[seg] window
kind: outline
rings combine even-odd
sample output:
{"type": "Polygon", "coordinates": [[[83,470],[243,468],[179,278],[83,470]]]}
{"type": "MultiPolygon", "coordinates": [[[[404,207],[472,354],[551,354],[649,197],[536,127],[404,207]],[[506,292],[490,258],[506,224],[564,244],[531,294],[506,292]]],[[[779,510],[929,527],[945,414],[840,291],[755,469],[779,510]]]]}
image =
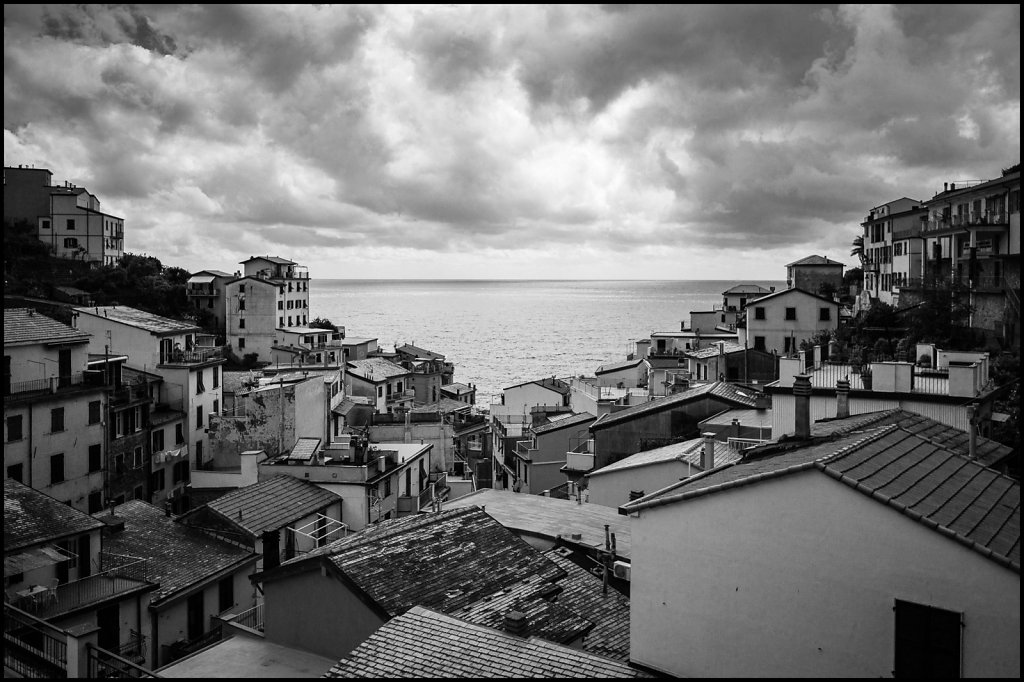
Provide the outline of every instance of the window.
{"type": "Polygon", "coordinates": [[[133,469],[137,469],[143,467],[143,448],[140,446],[136,446],[133,451],[132,466],[133,469]]]}
{"type": "Polygon", "coordinates": [[[100,422],[101,418],[101,403],[98,399],[97,401],[90,401],[89,403],[88,424],[94,424],[100,422]]]}
{"type": "Polygon", "coordinates": [[[897,599],[894,606],[895,618],[895,651],[893,672],[895,677],[938,677],[959,678],[961,674],[961,650],[962,618],[960,613],[897,599]]]}
{"type": "Polygon", "coordinates": [[[784,352],[788,354],[791,350],[795,351],[795,344],[792,342],[795,340],[790,337],[784,337],[784,352]]]}
{"type": "Polygon", "coordinates": [[[212,376],[212,388],[219,388],[219,368],[215,366],[211,368],[212,376]]]}
{"type": "Polygon", "coordinates": [[[203,408],[201,404],[196,407],[196,429],[202,429],[204,425],[203,422],[203,408]]]}
{"type": "Polygon", "coordinates": [[[228,576],[220,581],[218,585],[218,613],[222,613],[235,606],[233,576],[228,576]]]}
{"type": "Polygon", "coordinates": [[[242,299],[239,299],[239,311],[243,311],[246,310],[246,303],[244,298],[240,298],[242,299]]]}
{"type": "Polygon", "coordinates": [[[161,468],[151,473],[150,479],[150,491],[155,494],[163,491],[165,487],[165,479],[166,469],[161,468]]]}
{"type": "Polygon", "coordinates": [[[183,431],[183,425],[179,422],[175,427],[175,445],[182,445],[185,441],[183,431]]]}
{"type": "Polygon", "coordinates": [[[282,300],[278,300],[277,303],[277,309],[279,310],[283,310],[284,308],[284,303],[282,300]]]}
{"type": "Polygon", "coordinates": [[[6,470],[6,477],[15,480],[19,482],[23,482],[23,463],[19,463],[8,466],[6,470]]]}
{"type": "Polygon", "coordinates": [[[64,431],[64,407],[51,409],[51,432],[57,432],[64,431]]]}
{"type": "Polygon", "coordinates": [[[819,321],[831,321],[831,309],[823,306],[820,310],[819,321]]]}
{"type": "Polygon", "coordinates": [[[44,229],[50,229],[51,225],[50,220],[48,219],[45,219],[41,220],[41,228],[44,229]]]}
{"type": "Polygon", "coordinates": [[[164,450],[164,431],[161,427],[160,429],[155,429],[152,434],[152,448],[153,452],[159,452],[164,450]]]}
{"type": "Polygon", "coordinates": [[[88,514],[94,514],[103,511],[102,493],[98,491],[88,494],[88,514]]]}
{"type": "Polygon", "coordinates": [[[383,485],[383,497],[385,498],[391,495],[391,477],[389,476],[384,480],[383,485]]]}
{"type": "Polygon", "coordinates": [[[188,482],[189,478],[189,465],[188,461],[181,461],[174,464],[172,468],[172,482],[175,484],[182,482],[188,482]]]}
{"type": "Polygon", "coordinates": [[[760,306],[754,308],[755,316],[755,320],[766,320],[765,313],[765,308],[760,306]]]}
{"type": "Polygon", "coordinates": [[[246,321],[244,318],[240,318],[239,321],[239,328],[241,329],[245,329],[246,327],[246,321]]]}
{"type": "Polygon", "coordinates": [[[239,284],[239,285],[238,289],[239,293],[245,293],[246,289],[246,285],[244,284],[239,284]]]}
{"type": "Polygon", "coordinates": [[[214,415],[219,414],[219,400],[214,399],[212,407],[211,415],[214,415]]]}
{"type": "Polygon", "coordinates": [[[286,319],[282,316],[280,317],[279,318],[279,327],[284,327],[284,319],[286,319]]]}
{"type": "Polygon", "coordinates": [[[796,311],[796,307],[787,307],[785,310],[785,319],[788,321],[797,320],[796,311]]]}
{"type": "Polygon", "coordinates": [[[754,350],[764,351],[766,350],[765,343],[765,336],[754,336],[754,350]]]}
{"type": "Polygon", "coordinates": [[[293,301],[289,300],[288,300],[286,304],[286,308],[289,309],[293,309],[293,301]]]}
{"type": "Polygon", "coordinates": [[[6,442],[13,442],[23,439],[22,419],[22,415],[14,415],[7,418],[6,423],[6,442]]]}
{"type": "Polygon", "coordinates": [[[238,340],[238,348],[240,349],[244,349],[245,347],[245,338],[243,337],[239,337],[238,340]]]}
{"type": "Polygon", "coordinates": [[[204,374],[203,370],[199,370],[196,374],[196,395],[202,394],[205,390],[203,375],[204,374]]]}
{"type": "Polygon", "coordinates": [[[292,320],[293,320],[292,316],[289,316],[288,319],[288,325],[289,327],[293,326],[293,324],[292,320]]]}
{"type": "Polygon", "coordinates": [[[52,485],[65,481],[64,462],[64,453],[50,456],[50,484],[52,485]]]}
{"type": "Polygon", "coordinates": [[[201,441],[196,441],[195,448],[195,452],[197,467],[202,464],[203,456],[203,441],[199,440],[201,441]]]}
{"type": "Polygon", "coordinates": [[[63,243],[64,248],[78,248],[78,242],[77,238],[70,237],[68,238],[64,238],[63,243]]]}
{"type": "Polygon", "coordinates": [[[89,446],[88,453],[88,470],[90,473],[100,471],[102,470],[102,448],[100,444],[94,444],[89,446]]]}
{"type": "Polygon", "coordinates": [[[75,230],[76,226],[75,219],[68,218],[66,222],[66,229],[69,230],[75,230]]]}

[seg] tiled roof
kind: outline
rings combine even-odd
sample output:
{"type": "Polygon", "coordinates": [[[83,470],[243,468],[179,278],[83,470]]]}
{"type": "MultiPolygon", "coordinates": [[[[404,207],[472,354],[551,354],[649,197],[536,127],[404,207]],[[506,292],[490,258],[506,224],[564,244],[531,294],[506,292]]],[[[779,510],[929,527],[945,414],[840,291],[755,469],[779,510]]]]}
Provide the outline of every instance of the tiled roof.
{"type": "MultiPolygon", "coordinates": [[[[677,443],[637,453],[589,473],[589,477],[646,466],[676,461],[699,467],[704,444],[702,438],[695,438],[677,443]]],[[[715,467],[740,460],[741,452],[731,447],[725,442],[716,440],[714,454],[715,467]]]]}
{"type": "Polygon", "coordinates": [[[474,389],[467,384],[455,382],[455,383],[448,384],[441,386],[441,391],[451,393],[456,395],[460,395],[471,392],[476,389],[474,389]]]}
{"type": "Polygon", "coordinates": [[[76,312],[103,319],[107,319],[144,330],[156,334],[164,334],[202,332],[201,328],[191,323],[172,319],[134,308],[123,306],[75,307],[76,312]]]}
{"type": "Polygon", "coordinates": [[[688,357],[696,359],[704,359],[717,356],[720,354],[730,354],[744,351],[746,349],[741,344],[725,341],[721,342],[722,350],[719,349],[719,343],[697,350],[685,352],[688,357]]]}
{"type": "Polygon", "coordinates": [[[370,381],[383,381],[392,377],[409,374],[410,371],[385,359],[379,358],[368,358],[360,360],[351,360],[347,362],[348,369],[348,373],[370,381]]]}
{"type": "Polygon", "coordinates": [[[747,459],[688,480],[623,506],[629,511],[679,501],[802,470],[813,468],[924,524],[1019,572],[1020,568],[1020,483],[913,431],[920,424],[910,421],[905,428],[898,421],[891,424],[867,423],[828,439],[815,439],[807,443],[757,447],[747,459]]]}
{"type": "Polygon", "coordinates": [[[333,503],[340,502],[340,497],[310,482],[285,475],[278,476],[229,492],[206,505],[247,532],[254,538],[268,530],[278,530],[333,503]]]}
{"type": "Polygon", "coordinates": [[[469,507],[387,521],[374,526],[372,532],[363,531],[324,548],[323,554],[374,602],[391,616],[399,615],[414,605],[422,605],[448,613],[520,581],[538,576],[549,580],[562,577],[564,572],[478,507],[469,507]]]}
{"type": "Polygon", "coordinates": [[[569,384],[559,379],[552,377],[546,377],[546,378],[529,381],[507,387],[504,390],[535,384],[567,396],[571,390],[569,384]]]}
{"type": "Polygon", "coordinates": [[[464,409],[468,407],[467,403],[456,400],[447,397],[443,397],[436,402],[413,407],[409,411],[413,413],[431,413],[440,412],[446,414],[456,410],[464,409]]]}
{"type": "Polygon", "coordinates": [[[743,427],[760,427],[766,430],[766,440],[770,436],[772,425],[772,412],[770,408],[761,410],[746,408],[728,409],[698,423],[702,428],[706,426],[729,426],[734,419],[738,420],[743,427]]]}
{"type": "Polygon", "coordinates": [[[799,288],[787,288],[766,295],[759,298],[747,301],[746,306],[746,310],[757,304],[768,300],[799,293],[828,303],[840,308],[840,304],[833,300],[799,288]]]}
{"type": "Polygon", "coordinates": [[[562,590],[557,597],[557,602],[567,608],[584,615],[594,623],[594,627],[585,635],[582,645],[584,651],[616,660],[628,661],[630,649],[630,599],[614,589],[603,590],[603,580],[595,576],[562,554],[558,547],[544,552],[546,556],[566,572],[567,576],[556,583],[562,590]]]}
{"type": "Polygon", "coordinates": [[[811,265],[822,265],[841,266],[845,264],[817,255],[811,255],[788,264],[784,267],[811,265]]]}
{"type": "Polygon", "coordinates": [[[5,478],[3,502],[3,533],[5,553],[32,545],[49,542],[102,527],[103,523],[41,492],[35,490],[10,478],[5,478]]]}
{"type": "Polygon", "coordinates": [[[595,420],[595,416],[586,412],[565,416],[564,418],[551,420],[550,422],[542,425],[532,427],[532,432],[536,435],[544,434],[565,428],[589,423],[595,420]]]}
{"type": "Polygon", "coordinates": [[[395,348],[396,353],[404,353],[412,355],[419,358],[434,360],[441,360],[446,359],[444,355],[415,346],[411,344],[404,344],[395,348]]]}
{"type": "Polygon", "coordinates": [[[206,535],[166,516],[164,512],[142,501],[134,500],[116,506],[115,515],[125,520],[125,528],[104,540],[105,551],[148,559],[148,580],[160,585],[152,594],[152,602],[156,604],[172,597],[177,593],[214,576],[224,570],[255,563],[258,556],[246,550],[206,535]]]}
{"type": "MultiPolygon", "coordinates": [[[[899,409],[869,413],[846,418],[817,422],[812,427],[812,435],[824,435],[838,431],[849,430],[864,424],[897,424],[903,429],[935,443],[958,454],[970,457],[969,446],[970,435],[964,431],[916,413],[899,409]]],[[[995,466],[1015,453],[1013,448],[982,436],[976,436],[976,453],[974,459],[985,466],[995,466]]]]}
{"type": "Polygon", "coordinates": [[[599,549],[605,549],[605,526],[616,535],[616,554],[627,559],[631,552],[630,522],[628,518],[619,514],[616,509],[596,504],[580,504],[576,501],[490,489],[482,489],[446,503],[449,508],[455,508],[479,506],[505,527],[517,532],[553,540],[559,536],[570,537],[576,533],[582,537],[577,543],[599,549]]]}
{"type": "Polygon", "coordinates": [[[561,581],[554,583],[537,575],[517,583],[513,583],[491,595],[487,595],[478,600],[459,609],[447,613],[468,623],[483,625],[497,629],[504,629],[504,616],[513,609],[525,614],[528,634],[558,643],[568,644],[580,638],[593,627],[594,623],[578,611],[566,608],[561,599],[561,581]]]}
{"type": "Polygon", "coordinates": [[[639,358],[601,365],[595,370],[595,374],[600,374],[609,373],[622,370],[636,367],[643,362],[643,358],[639,358]]]}
{"type": "Polygon", "coordinates": [[[263,260],[277,264],[290,265],[294,265],[295,262],[280,257],[262,256],[263,257],[254,256],[239,263],[244,264],[254,260],[263,260]]]}
{"type": "Polygon", "coordinates": [[[739,407],[755,407],[755,392],[738,388],[726,382],[719,381],[711,383],[699,385],[677,394],[660,398],[633,406],[617,412],[606,415],[598,422],[592,425],[592,429],[601,428],[648,414],[671,408],[691,401],[711,397],[716,398],[739,407]]]}
{"type": "Polygon", "coordinates": [[[746,294],[752,293],[756,294],[763,293],[769,293],[770,290],[759,285],[749,284],[740,284],[742,285],[737,285],[723,292],[723,296],[727,295],[746,294]]]}
{"type": "Polygon", "coordinates": [[[76,329],[39,313],[32,309],[20,308],[4,308],[3,341],[5,346],[25,344],[60,342],[65,343],[79,343],[88,341],[90,334],[76,329]]]}
{"type": "Polygon", "coordinates": [[[533,637],[525,638],[479,625],[473,625],[418,605],[382,626],[362,644],[331,668],[325,676],[333,678],[442,677],[467,678],[492,677],[520,678],[529,677],[565,678],[617,678],[646,677],[650,676],[623,663],[533,637]]]}

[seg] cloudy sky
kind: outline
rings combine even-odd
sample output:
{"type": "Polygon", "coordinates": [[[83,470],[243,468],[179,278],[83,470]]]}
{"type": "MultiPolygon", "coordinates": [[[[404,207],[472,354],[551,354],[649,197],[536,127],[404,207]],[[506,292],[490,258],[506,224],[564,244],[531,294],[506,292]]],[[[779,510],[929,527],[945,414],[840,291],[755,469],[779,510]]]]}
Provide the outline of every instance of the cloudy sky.
{"type": "Polygon", "coordinates": [[[930,198],[945,181],[992,178],[1020,159],[1020,5],[963,5],[903,6],[194,6],[4,5],[4,165],[49,167],[57,185],[69,180],[97,194],[105,211],[126,219],[126,248],[187,269],[234,269],[249,255],[279,255],[309,266],[314,278],[785,279],[784,264],[815,252],[853,265],[848,248],[869,208],[899,197],[930,198]]]}

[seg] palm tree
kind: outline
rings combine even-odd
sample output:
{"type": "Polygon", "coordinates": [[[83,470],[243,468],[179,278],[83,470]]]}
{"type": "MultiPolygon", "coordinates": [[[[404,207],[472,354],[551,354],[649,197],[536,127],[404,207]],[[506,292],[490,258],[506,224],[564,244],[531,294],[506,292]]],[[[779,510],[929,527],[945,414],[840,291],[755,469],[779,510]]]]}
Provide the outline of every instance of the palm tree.
{"type": "Polygon", "coordinates": [[[864,237],[862,234],[856,236],[853,240],[850,255],[853,256],[857,256],[862,267],[863,267],[865,259],[864,244],[864,237]]]}

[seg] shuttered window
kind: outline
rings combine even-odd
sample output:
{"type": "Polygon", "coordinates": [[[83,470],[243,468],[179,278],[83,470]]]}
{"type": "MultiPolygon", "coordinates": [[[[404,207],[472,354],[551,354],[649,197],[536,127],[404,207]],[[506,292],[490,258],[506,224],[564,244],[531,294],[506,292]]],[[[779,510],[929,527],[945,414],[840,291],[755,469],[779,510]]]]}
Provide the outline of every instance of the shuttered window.
{"type": "Polygon", "coordinates": [[[961,677],[961,633],[962,615],[958,612],[896,599],[894,608],[895,616],[895,656],[893,673],[895,677],[910,678],[931,678],[935,677],[956,678],[961,677]]]}

